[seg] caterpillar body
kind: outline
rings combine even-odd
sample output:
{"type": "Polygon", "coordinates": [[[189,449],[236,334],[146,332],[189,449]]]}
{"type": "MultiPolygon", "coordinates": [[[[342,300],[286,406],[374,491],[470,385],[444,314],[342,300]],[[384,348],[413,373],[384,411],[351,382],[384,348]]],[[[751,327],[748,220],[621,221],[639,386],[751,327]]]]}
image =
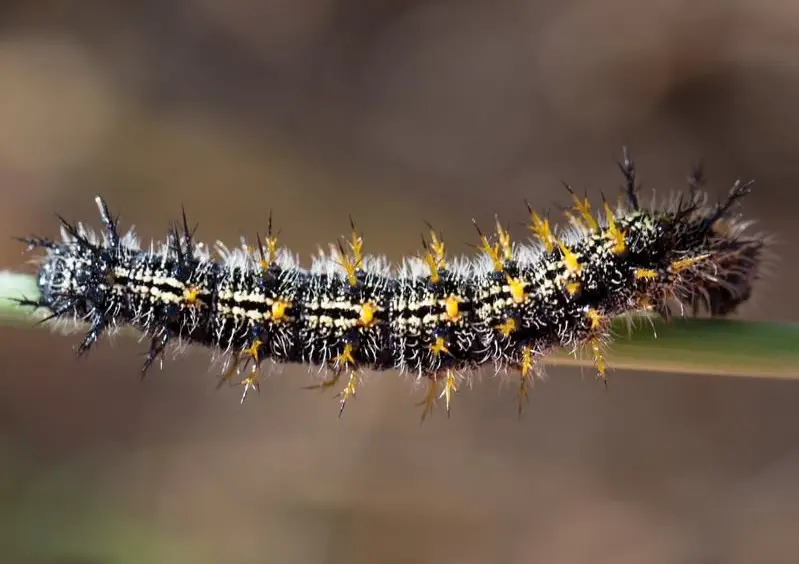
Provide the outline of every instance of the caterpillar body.
{"type": "Polygon", "coordinates": [[[353,225],[351,236],[315,258],[308,270],[287,250],[280,248],[272,230],[271,214],[265,239],[231,250],[218,242],[215,259],[206,246],[195,241],[184,212],[181,224],[170,229],[166,242],[142,250],[132,231],[121,237],[117,221],[100,195],[96,198],[104,229],[99,233],[61,218],[61,241],[37,237],[22,239],[30,249],[44,248],[38,272],[39,298],[21,303],[48,311],[47,320],[73,319],[89,326],[76,353],[85,354],[104,332],[128,325],[144,333],[150,343],[142,374],[175,343],[191,343],[210,347],[229,359],[222,383],[244,369],[244,394],[258,387],[263,362],[300,363],[323,369],[327,378],[316,387],[327,388],[341,381],[340,410],[355,393],[363,370],[398,370],[428,381],[423,417],[443,397],[448,414],[452,397],[462,379],[485,363],[518,371],[519,410],[543,357],[556,348],[591,351],[599,379],[607,380],[603,351],[610,340],[610,319],[643,310],[669,317],[673,304],[724,316],[748,299],[759,273],[765,238],[745,232],[749,224],[734,214],[734,206],[751,188],[751,183],[735,182],[725,199],[710,207],[700,189],[703,179],[699,170],[692,175],[688,191],[663,208],[648,208],[640,205],[634,166],[626,152],[620,166],[625,178],[622,201],[613,209],[603,197],[601,214],[569,188],[574,205],[567,213],[570,226],[558,229],[528,206],[533,240],[516,244],[500,222],[489,236],[478,229],[480,252],[474,257],[450,259],[440,234],[431,229],[421,254],[393,266],[381,257],[364,255],[363,240],[353,225]]]}

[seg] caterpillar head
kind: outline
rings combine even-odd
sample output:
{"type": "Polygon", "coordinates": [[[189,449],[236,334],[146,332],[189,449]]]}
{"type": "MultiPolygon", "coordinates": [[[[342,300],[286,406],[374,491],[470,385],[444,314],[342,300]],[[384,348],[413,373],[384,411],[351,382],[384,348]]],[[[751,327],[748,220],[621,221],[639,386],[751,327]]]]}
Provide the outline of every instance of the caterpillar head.
{"type": "Polygon", "coordinates": [[[691,306],[694,316],[704,311],[713,316],[725,316],[733,313],[751,297],[755,285],[761,274],[762,257],[765,247],[765,241],[754,237],[730,238],[728,234],[722,237],[715,233],[711,233],[707,246],[713,260],[708,266],[693,275],[689,285],[693,290],[684,302],[691,306]]]}
{"type": "Polygon", "coordinates": [[[37,277],[37,285],[41,295],[39,304],[54,312],[72,312],[78,321],[104,309],[102,305],[113,278],[113,262],[110,253],[98,245],[94,234],[80,226],[74,227],[66,225],[62,229],[62,236],[64,244],[48,246],[47,251],[37,277]]]}
{"type": "Polygon", "coordinates": [[[764,237],[745,233],[751,223],[742,221],[732,213],[736,203],[751,191],[752,182],[742,183],[738,181],[733,184],[726,199],[710,209],[701,209],[695,204],[698,200],[694,193],[694,204],[683,209],[678,209],[674,217],[677,244],[675,248],[692,249],[692,253],[707,258],[684,274],[677,292],[677,298],[692,309],[694,316],[704,311],[713,316],[724,316],[732,313],[751,297],[754,285],[760,277],[767,241],[764,237]]]}

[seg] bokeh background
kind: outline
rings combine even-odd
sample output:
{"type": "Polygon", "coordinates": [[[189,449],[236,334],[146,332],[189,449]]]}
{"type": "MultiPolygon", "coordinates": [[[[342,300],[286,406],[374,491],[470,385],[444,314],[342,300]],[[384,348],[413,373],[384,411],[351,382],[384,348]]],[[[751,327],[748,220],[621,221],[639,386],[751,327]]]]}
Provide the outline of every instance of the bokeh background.
{"type": "MultiPolygon", "coordinates": [[[[429,1],[425,0],[227,0],[28,2],[7,0],[0,5],[0,242],[1,268],[33,272],[11,235],[56,235],[55,213],[97,224],[93,196],[99,191],[145,239],[161,237],[184,203],[202,238],[233,243],[264,229],[271,208],[285,244],[305,258],[347,230],[350,213],[365,234],[367,248],[396,260],[417,250],[425,219],[444,231],[453,252],[471,252],[473,216],[487,225],[496,211],[522,237],[525,197],[544,210],[566,201],[561,179],[594,196],[615,191],[622,181],[615,165],[622,143],[631,146],[645,188],[663,195],[682,187],[692,163],[705,159],[713,195],[722,195],[736,177],[756,178],[758,188],[744,208],[781,241],[771,275],[742,317],[781,320],[797,319],[796,214],[799,167],[799,5],[778,1],[580,0],[429,1]]],[[[419,426],[421,392],[393,374],[372,375],[339,421],[333,394],[302,391],[312,378],[300,367],[266,379],[260,396],[239,406],[237,389],[217,390],[206,352],[193,349],[141,383],[137,371],[145,345],[127,337],[105,342],[80,363],[71,356],[76,339],[15,326],[0,329],[0,561],[12,563],[480,563],[795,563],[799,538],[799,384],[755,379],[613,372],[609,392],[579,369],[552,369],[518,422],[513,392],[486,378],[457,397],[451,421],[440,412],[419,426]]]]}

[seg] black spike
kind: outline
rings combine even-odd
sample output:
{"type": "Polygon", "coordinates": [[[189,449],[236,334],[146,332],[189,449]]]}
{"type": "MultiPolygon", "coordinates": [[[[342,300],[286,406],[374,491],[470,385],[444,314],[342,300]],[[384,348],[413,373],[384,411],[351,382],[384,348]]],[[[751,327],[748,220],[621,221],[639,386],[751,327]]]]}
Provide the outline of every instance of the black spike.
{"type": "MultiPolygon", "coordinates": [[[[561,183],[563,186],[572,197],[576,199],[578,198],[577,194],[574,190],[572,186],[566,181],[561,179],[561,183]]],[[[587,199],[587,193],[586,191],[585,196],[587,199]]],[[[569,209],[571,208],[566,208],[569,209]]]]}
{"type": "Polygon", "coordinates": [[[694,194],[691,198],[691,202],[686,204],[684,201],[684,194],[680,193],[675,214],[673,219],[674,223],[678,223],[695,212],[699,208],[694,194]]]}
{"type": "Polygon", "coordinates": [[[60,214],[56,214],[62,225],[69,235],[77,241],[81,247],[92,252],[95,256],[99,253],[99,249],[87,240],[84,236],[80,235],[76,227],[68,222],[60,214]]]}
{"type": "Polygon", "coordinates": [[[622,149],[622,161],[617,164],[625,178],[625,192],[628,202],[633,210],[638,211],[640,207],[637,191],[636,180],[636,172],[635,165],[629,154],[627,147],[625,145],[622,149]]]}
{"type": "Polygon", "coordinates": [[[169,333],[167,329],[163,328],[160,334],[152,337],[149,350],[141,370],[141,377],[144,378],[152,365],[164,352],[169,340],[169,333]]]}
{"type": "Polygon", "coordinates": [[[338,244],[339,250],[341,254],[342,260],[347,257],[347,255],[342,242],[339,239],[338,244]]]}
{"type": "Polygon", "coordinates": [[[24,295],[20,298],[7,298],[7,300],[14,303],[18,306],[23,307],[31,307],[36,309],[48,306],[42,301],[40,300],[33,300],[26,298],[24,295]]]}
{"type": "Polygon", "coordinates": [[[193,237],[198,227],[197,223],[192,231],[189,228],[186,213],[184,205],[182,207],[183,235],[183,243],[185,246],[185,259],[190,262],[194,260],[194,248],[193,237]]]}
{"type": "Polygon", "coordinates": [[[79,358],[85,355],[97,341],[105,326],[105,319],[100,315],[96,315],[93,320],[91,327],[85,335],[83,340],[77,349],[76,353],[79,358]]]}
{"type": "Polygon", "coordinates": [[[262,264],[267,264],[267,256],[265,252],[262,240],[259,233],[256,233],[256,239],[258,247],[260,257],[262,264]]]}
{"type": "Polygon", "coordinates": [[[709,230],[716,222],[725,217],[732,207],[742,198],[751,192],[754,181],[749,181],[743,184],[740,180],[736,180],[731,188],[725,201],[718,204],[713,214],[705,220],[702,227],[705,232],[709,230]]]}
{"type": "Polygon", "coordinates": [[[57,246],[55,242],[49,239],[32,236],[33,237],[13,237],[14,240],[26,244],[26,248],[24,252],[29,252],[37,248],[42,248],[53,249],[57,246]]]}
{"type": "MultiPolygon", "coordinates": [[[[66,302],[54,310],[52,310],[52,313],[44,318],[40,319],[36,321],[35,325],[42,325],[52,320],[60,317],[75,307],[75,302],[71,299],[66,302]]],[[[43,304],[39,307],[50,307],[43,304]]]]}
{"type": "MultiPolygon", "coordinates": [[[[349,220],[352,232],[358,234],[358,232],[356,228],[354,220],[351,214],[349,214],[349,220]]],[[[361,232],[360,236],[364,235],[361,232]]],[[[271,222],[271,215],[270,217],[270,224],[271,222]]]]}
{"type": "Polygon", "coordinates": [[[101,195],[97,195],[95,201],[97,205],[112,249],[117,249],[119,246],[119,236],[117,228],[118,224],[118,217],[114,218],[109,211],[107,204],[101,195]]]}
{"type": "Polygon", "coordinates": [[[183,266],[185,263],[183,250],[177,225],[175,223],[168,232],[169,245],[172,250],[176,255],[177,259],[179,265],[183,266]]]}
{"type": "Polygon", "coordinates": [[[268,219],[268,223],[267,236],[271,238],[274,233],[274,237],[280,237],[281,234],[283,229],[279,229],[275,232],[273,232],[273,213],[270,208],[268,219]]]}
{"type": "Polygon", "coordinates": [[[694,198],[698,191],[704,187],[707,181],[707,179],[704,168],[704,162],[700,160],[697,164],[694,165],[688,178],[688,184],[690,193],[694,198]]]}

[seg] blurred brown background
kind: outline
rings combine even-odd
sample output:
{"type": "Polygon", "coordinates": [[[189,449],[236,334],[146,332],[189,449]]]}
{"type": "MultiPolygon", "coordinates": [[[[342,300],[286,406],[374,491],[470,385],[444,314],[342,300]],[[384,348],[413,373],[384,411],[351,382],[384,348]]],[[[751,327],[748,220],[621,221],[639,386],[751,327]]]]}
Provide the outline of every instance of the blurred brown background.
{"type": "MultiPolygon", "coordinates": [[[[714,195],[721,195],[738,175],[759,182],[745,210],[781,239],[781,261],[744,317],[786,320],[797,319],[795,250],[799,136],[799,6],[790,2],[653,0],[569,1],[288,0],[54,1],[4,1],[0,9],[0,246],[3,268],[32,271],[10,235],[56,235],[55,212],[98,225],[92,196],[99,191],[145,239],[161,236],[184,202],[203,239],[237,244],[240,236],[263,231],[270,208],[287,244],[304,258],[345,231],[350,212],[365,233],[367,248],[397,259],[416,250],[425,219],[443,230],[453,252],[469,252],[474,236],[469,219],[523,221],[525,197],[544,210],[565,201],[561,179],[596,196],[621,184],[615,161],[624,142],[636,157],[644,188],[666,193],[682,187],[691,163],[705,159],[714,195]]],[[[311,379],[302,368],[266,380],[260,397],[239,406],[237,389],[218,391],[204,351],[193,350],[141,383],[137,371],[145,345],[128,338],[106,341],[84,362],[71,357],[76,338],[4,326],[0,390],[0,560],[24,564],[132,562],[321,563],[761,563],[796,562],[799,527],[799,385],[789,382],[614,372],[609,393],[580,370],[552,369],[518,422],[513,391],[486,379],[458,396],[449,422],[440,411],[421,427],[413,403],[422,395],[393,374],[373,375],[339,422],[331,395],[300,391],[311,379]]]]}

